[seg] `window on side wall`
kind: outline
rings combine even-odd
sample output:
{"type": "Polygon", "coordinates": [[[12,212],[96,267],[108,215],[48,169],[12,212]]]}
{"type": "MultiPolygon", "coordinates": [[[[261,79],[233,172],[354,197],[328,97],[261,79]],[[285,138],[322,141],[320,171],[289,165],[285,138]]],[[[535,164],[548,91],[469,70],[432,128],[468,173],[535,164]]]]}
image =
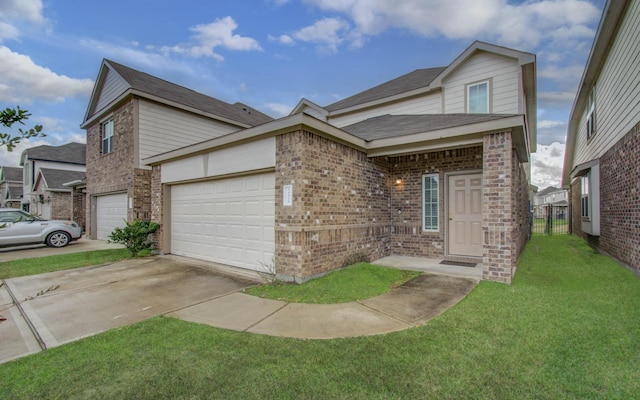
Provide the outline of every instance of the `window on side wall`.
{"type": "Polygon", "coordinates": [[[590,209],[590,203],[589,199],[590,195],[589,175],[587,174],[581,178],[581,217],[584,219],[589,219],[591,214],[590,209]]]}
{"type": "Polygon", "coordinates": [[[439,231],[439,178],[438,174],[429,174],[427,175],[423,175],[423,231],[434,232],[439,231]]]}
{"type": "Polygon", "coordinates": [[[596,92],[595,87],[593,87],[587,102],[587,111],[586,128],[587,140],[591,139],[595,135],[596,131],[596,98],[595,100],[596,92]]]}
{"type": "Polygon", "coordinates": [[[113,146],[114,126],[113,119],[109,119],[101,124],[102,149],[102,154],[107,154],[113,151],[113,146]]]}
{"type": "Polygon", "coordinates": [[[467,113],[489,113],[489,81],[486,81],[467,86],[467,113]]]}

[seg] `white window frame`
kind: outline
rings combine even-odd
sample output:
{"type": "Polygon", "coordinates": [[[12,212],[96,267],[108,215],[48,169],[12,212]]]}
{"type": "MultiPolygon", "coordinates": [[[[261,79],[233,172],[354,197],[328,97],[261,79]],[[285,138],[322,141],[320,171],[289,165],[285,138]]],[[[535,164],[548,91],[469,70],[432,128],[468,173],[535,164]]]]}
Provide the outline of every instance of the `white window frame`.
{"type": "Polygon", "coordinates": [[[100,123],[101,145],[101,154],[110,154],[113,150],[114,125],[113,117],[109,119],[104,121],[100,123]]]}
{"type": "Polygon", "coordinates": [[[596,90],[595,85],[592,89],[588,99],[587,106],[586,130],[587,140],[589,140],[595,135],[597,131],[596,118],[596,90]]]}
{"type": "Polygon", "coordinates": [[[439,174],[435,174],[424,174],[422,177],[422,224],[424,232],[440,232],[440,183],[439,174]],[[427,226],[427,218],[431,219],[435,218],[435,228],[432,222],[427,226]],[[433,207],[434,203],[432,202],[433,198],[433,192],[435,192],[435,214],[433,207]],[[427,180],[429,180],[429,190],[427,187],[427,180]],[[427,189],[430,193],[427,199],[427,189]],[[435,182],[435,189],[431,186],[435,182]]]}
{"type": "Polygon", "coordinates": [[[466,92],[466,99],[467,113],[489,113],[491,108],[490,105],[490,80],[486,80],[476,83],[467,85],[466,92]],[[486,84],[486,110],[482,111],[472,111],[472,107],[471,100],[472,102],[471,90],[478,87],[486,84]]]}
{"type": "Polygon", "coordinates": [[[589,174],[588,174],[581,177],[581,218],[584,220],[590,220],[591,214],[590,188],[589,179],[589,174]]]}

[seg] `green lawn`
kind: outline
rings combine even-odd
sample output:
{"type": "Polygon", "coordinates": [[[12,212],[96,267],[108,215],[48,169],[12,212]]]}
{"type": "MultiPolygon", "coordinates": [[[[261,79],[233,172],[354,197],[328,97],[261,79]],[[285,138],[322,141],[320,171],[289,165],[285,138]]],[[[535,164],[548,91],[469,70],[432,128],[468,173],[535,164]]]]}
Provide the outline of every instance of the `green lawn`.
{"type": "Polygon", "coordinates": [[[402,284],[420,275],[420,272],[399,270],[390,268],[384,268],[366,263],[360,263],[337,271],[332,272],[318,279],[312,280],[300,285],[281,283],[273,283],[247,289],[246,292],[255,296],[291,302],[327,304],[349,302],[361,300],[384,294],[391,288],[402,284]]]}
{"type": "Polygon", "coordinates": [[[65,254],[37,258],[16,260],[5,262],[0,262],[0,279],[5,279],[56,271],[65,269],[69,269],[101,264],[118,261],[124,259],[131,258],[127,249],[117,249],[99,250],[88,252],[65,254]]]}
{"type": "Polygon", "coordinates": [[[55,398],[74,399],[97,398],[124,399],[254,399],[408,399],[427,398],[450,399],[636,399],[640,397],[640,280],[632,273],[593,251],[581,240],[571,236],[533,237],[521,259],[513,286],[483,281],[461,302],[424,326],[386,335],[338,340],[302,340],[278,338],[223,330],[164,317],[160,317],[59,347],[0,366],[0,398],[13,399],[55,398]]]}

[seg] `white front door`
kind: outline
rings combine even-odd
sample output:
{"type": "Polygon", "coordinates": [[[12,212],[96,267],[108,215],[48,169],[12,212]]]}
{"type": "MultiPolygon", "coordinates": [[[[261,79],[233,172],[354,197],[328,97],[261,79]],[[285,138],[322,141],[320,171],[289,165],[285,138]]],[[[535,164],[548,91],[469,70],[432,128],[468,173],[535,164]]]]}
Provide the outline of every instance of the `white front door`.
{"type": "Polygon", "coordinates": [[[482,223],[482,174],[470,174],[468,175],[452,175],[448,177],[449,214],[448,235],[448,255],[479,257],[483,256],[482,223]]]}

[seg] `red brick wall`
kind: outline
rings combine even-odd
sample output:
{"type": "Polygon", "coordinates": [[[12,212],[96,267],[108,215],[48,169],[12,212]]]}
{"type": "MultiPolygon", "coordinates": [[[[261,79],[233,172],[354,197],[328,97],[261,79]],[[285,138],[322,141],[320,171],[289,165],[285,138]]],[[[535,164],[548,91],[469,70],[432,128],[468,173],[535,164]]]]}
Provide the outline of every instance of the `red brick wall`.
{"type": "Polygon", "coordinates": [[[640,271],[640,124],[638,124],[600,158],[600,221],[601,235],[597,238],[580,231],[580,199],[581,195],[579,178],[571,186],[572,191],[571,196],[573,211],[572,223],[573,233],[586,239],[593,245],[635,269],[640,271]]]}
{"type": "Polygon", "coordinates": [[[155,165],[152,170],[150,184],[151,195],[150,208],[151,215],[149,220],[161,224],[157,231],[153,235],[154,246],[164,252],[164,233],[163,229],[164,227],[163,223],[164,213],[164,200],[163,187],[161,183],[161,165],[155,165]]]}
{"type": "Polygon", "coordinates": [[[86,188],[75,188],[75,186],[72,190],[73,202],[72,206],[73,212],[72,218],[83,230],[83,232],[86,232],[86,194],[83,192],[86,188]]]}
{"type": "Polygon", "coordinates": [[[516,184],[513,175],[515,169],[512,145],[513,147],[511,132],[503,132],[484,135],[483,204],[484,263],[483,279],[511,283],[512,278],[517,264],[518,248],[517,250],[514,216],[517,212],[514,202],[514,188],[516,184]]]}
{"type": "Polygon", "coordinates": [[[482,170],[482,146],[468,148],[457,149],[389,158],[390,175],[393,182],[398,177],[402,177],[402,183],[398,185],[394,183],[391,188],[391,254],[416,257],[443,258],[445,249],[445,173],[459,171],[482,170]],[[440,201],[440,232],[423,232],[422,212],[422,175],[437,173],[439,177],[440,201]]]}
{"type": "MultiPolygon", "coordinates": [[[[101,154],[101,141],[100,122],[96,123],[87,128],[87,167],[86,172],[88,205],[86,214],[87,228],[91,227],[91,203],[96,195],[123,192],[127,192],[129,198],[133,200],[133,208],[128,210],[128,217],[129,221],[134,219],[147,220],[151,219],[151,170],[134,168],[136,157],[134,144],[135,138],[135,100],[131,99],[121,105],[113,111],[114,128],[113,151],[107,154],[101,154]]],[[[90,236],[95,238],[95,232],[91,232],[90,236]]]]}
{"type": "Polygon", "coordinates": [[[277,136],[276,144],[276,272],[284,279],[304,280],[343,266],[360,259],[373,260],[389,254],[388,236],[389,232],[389,189],[391,184],[385,160],[371,160],[363,152],[306,131],[298,131],[277,136]],[[282,186],[291,184],[293,188],[293,205],[289,208],[282,205],[282,186]]]}

